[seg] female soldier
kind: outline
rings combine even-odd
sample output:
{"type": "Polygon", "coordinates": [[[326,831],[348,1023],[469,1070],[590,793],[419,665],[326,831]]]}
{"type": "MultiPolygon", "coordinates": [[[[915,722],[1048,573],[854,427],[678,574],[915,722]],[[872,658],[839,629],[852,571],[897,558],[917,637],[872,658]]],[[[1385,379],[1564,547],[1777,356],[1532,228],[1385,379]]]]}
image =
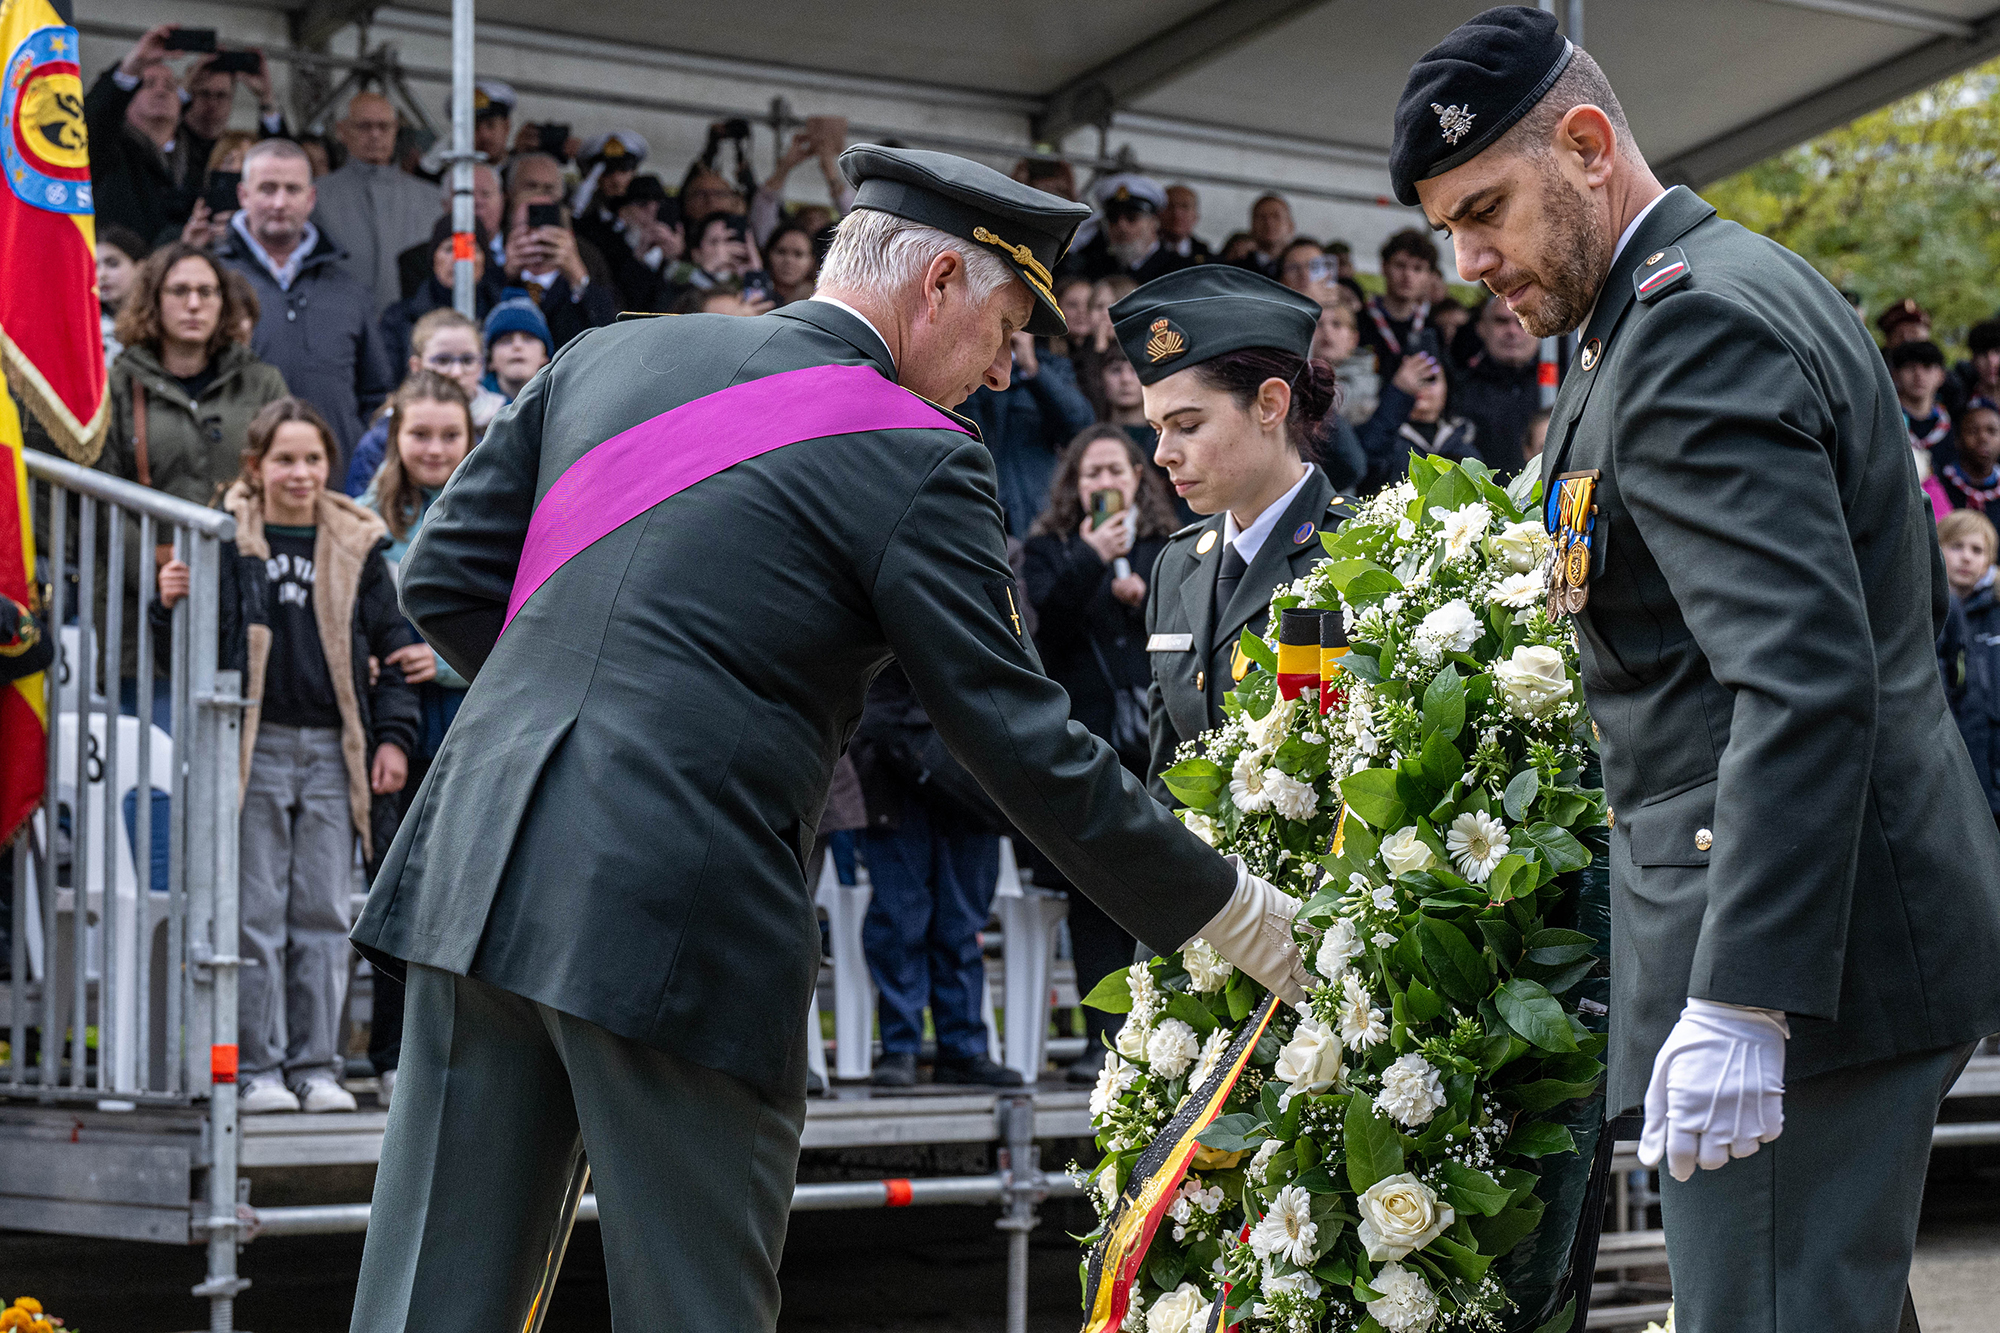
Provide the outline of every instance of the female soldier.
{"type": "Polygon", "coordinates": [[[1249,668],[1236,646],[1245,627],[1261,633],[1272,593],[1325,558],[1319,536],[1353,513],[1312,460],[1321,420],[1337,400],[1331,371],[1308,356],[1320,310],[1317,303],[1257,274],[1219,264],[1194,267],[1157,279],[1119,301],[1110,312],[1117,337],[1142,380],[1147,419],[1160,432],[1155,457],[1189,507],[1209,517],[1176,533],[1161,554],[1150,581],[1146,619],[1151,666],[1149,787],[1160,801],[1176,805],[1157,775],[1173,763],[1176,746],[1223,722],[1221,700],[1249,668]]]}

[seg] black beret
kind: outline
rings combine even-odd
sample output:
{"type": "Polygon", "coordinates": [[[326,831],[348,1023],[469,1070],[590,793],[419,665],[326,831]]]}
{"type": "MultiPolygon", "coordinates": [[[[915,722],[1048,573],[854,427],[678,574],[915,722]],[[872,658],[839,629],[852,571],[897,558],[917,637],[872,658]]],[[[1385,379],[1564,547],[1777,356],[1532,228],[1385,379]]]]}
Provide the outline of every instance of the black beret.
{"type": "Polygon", "coordinates": [[[1549,90],[1568,65],[1575,49],[1559,32],[1554,14],[1525,6],[1504,6],[1484,11],[1453,30],[1414,65],[1396,110],[1390,170],[1396,196],[1405,206],[1419,204],[1416,182],[1438,176],[1476,157],[1523,117],[1549,90]]]}
{"type": "Polygon", "coordinates": [[[1066,252],[1079,225],[1092,214],[1090,208],[1020,183],[986,166],[946,153],[862,144],[848,148],[838,159],[843,175],[856,191],[854,206],[889,213],[983,246],[1007,263],[1028,287],[1036,302],[1024,331],[1040,336],[1057,336],[1066,332],[1066,323],[1052,290],[1052,271],[1066,252]]]}
{"type": "Polygon", "coordinates": [[[1117,338],[1143,384],[1151,384],[1184,369],[1232,351],[1262,346],[1307,357],[1321,311],[1318,303],[1251,270],[1220,264],[1201,264],[1149,281],[1114,304],[1109,311],[1117,338]]]}

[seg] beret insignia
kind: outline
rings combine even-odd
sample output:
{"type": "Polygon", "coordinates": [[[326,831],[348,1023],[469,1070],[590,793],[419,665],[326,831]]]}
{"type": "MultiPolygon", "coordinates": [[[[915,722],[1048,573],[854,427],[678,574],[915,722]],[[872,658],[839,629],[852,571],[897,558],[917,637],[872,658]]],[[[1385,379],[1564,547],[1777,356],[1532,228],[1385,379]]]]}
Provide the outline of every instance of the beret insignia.
{"type": "Polygon", "coordinates": [[[1469,132],[1476,117],[1464,104],[1446,106],[1433,102],[1430,109],[1438,115],[1441,134],[1448,145],[1455,145],[1469,132]]]}
{"type": "Polygon", "coordinates": [[[1170,319],[1162,317],[1150,324],[1150,335],[1145,348],[1149,360],[1156,364],[1178,357],[1187,351],[1187,342],[1184,333],[1174,326],[1170,319]]]}

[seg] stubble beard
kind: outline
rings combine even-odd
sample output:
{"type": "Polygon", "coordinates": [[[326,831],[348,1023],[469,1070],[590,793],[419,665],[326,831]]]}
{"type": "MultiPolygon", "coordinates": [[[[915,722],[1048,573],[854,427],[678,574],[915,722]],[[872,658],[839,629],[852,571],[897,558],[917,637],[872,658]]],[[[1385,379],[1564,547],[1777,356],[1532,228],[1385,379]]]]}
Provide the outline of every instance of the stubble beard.
{"type": "MultiPolygon", "coordinates": [[[[1517,311],[1525,328],[1538,339],[1574,332],[1592,312],[1610,258],[1606,230],[1596,210],[1551,165],[1544,175],[1546,220],[1543,232],[1544,250],[1536,265],[1526,269],[1523,275],[1541,290],[1542,301],[1517,311]]],[[[1506,281],[1519,285],[1512,276],[1506,281]]]]}

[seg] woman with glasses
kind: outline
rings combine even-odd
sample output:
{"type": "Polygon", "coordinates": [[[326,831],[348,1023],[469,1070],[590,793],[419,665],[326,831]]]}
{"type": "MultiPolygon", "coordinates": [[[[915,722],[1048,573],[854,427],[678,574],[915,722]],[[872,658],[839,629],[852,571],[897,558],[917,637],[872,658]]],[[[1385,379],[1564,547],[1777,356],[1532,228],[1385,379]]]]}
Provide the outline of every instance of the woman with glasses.
{"type": "MultiPolygon", "coordinates": [[[[239,472],[249,424],[261,408],[289,393],[280,371],[258,359],[239,337],[244,314],[217,261],[206,251],[183,241],[156,250],[142,263],[119,312],[114,331],[124,347],[110,367],[111,420],[97,468],[201,505],[212,505],[239,472]]],[[[130,687],[136,674],[137,528],[128,529],[122,676],[130,687]]],[[[171,547],[161,546],[152,555],[158,564],[171,557],[171,547]]],[[[136,686],[128,690],[127,711],[135,711],[136,686]]],[[[164,695],[165,674],[156,679],[156,695],[164,695]]],[[[166,724],[156,696],[155,720],[166,724]]]]}
{"type": "MultiPolygon", "coordinates": [[[[461,387],[470,405],[474,444],[507,400],[480,383],[485,370],[485,351],[479,326],[449,307],[425,313],[411,328],[406,378],[427,371],[447,377],[461,387]]],[[[385,457],[392,422],[386,406],[356,445],[342,488],[349,496],[360,497],[368,488],[385,457]]]]}

